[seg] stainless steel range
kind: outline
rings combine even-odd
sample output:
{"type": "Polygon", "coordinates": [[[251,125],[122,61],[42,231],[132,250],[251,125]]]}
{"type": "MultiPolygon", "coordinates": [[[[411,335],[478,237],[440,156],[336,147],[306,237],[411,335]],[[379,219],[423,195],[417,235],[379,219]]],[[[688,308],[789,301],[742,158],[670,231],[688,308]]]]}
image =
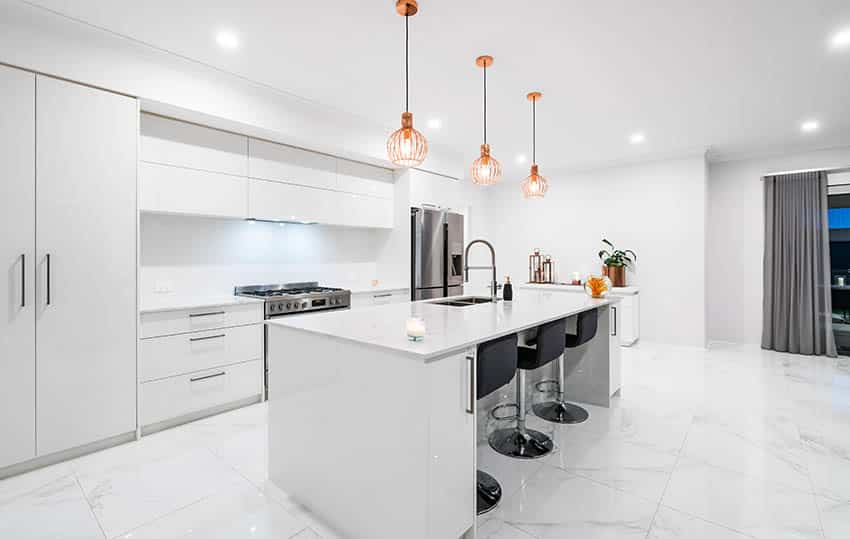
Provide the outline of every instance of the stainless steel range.
{"type": "MultiPolygon", "coordinates": [[[[240,296],[263,299],[265,304],[264,309],[266,319],[274,318],[281,316],[336,309],[345,309],[350,307],[351,290],[319,286],[318,282],[299,282],[275,285],[263,285],[241,286],[235,287],[234,294],[240,296]]],[[[268,358],[265,356],[265,397],[268,398],[268,358]]]]}
{"type": "Polygon", "coordinates": [[[318,282],[299,282],[275,285],[239,286],[234,289],[234,295],[264,299],[265,303],[265,318],[270,318],[285,315],[320,310],[346,308],[350,306],[350,291],[344,289],[319,286],[318,282]]]}

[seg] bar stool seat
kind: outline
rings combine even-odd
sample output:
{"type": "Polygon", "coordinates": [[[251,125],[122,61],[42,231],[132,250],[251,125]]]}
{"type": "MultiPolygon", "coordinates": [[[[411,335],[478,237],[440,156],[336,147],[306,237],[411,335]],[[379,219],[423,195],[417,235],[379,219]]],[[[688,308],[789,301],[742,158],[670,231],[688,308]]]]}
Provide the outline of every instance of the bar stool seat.
{"type": "MultiPolygon", "coordinates": [[[[574,424],[586,421],[589,417],[587,410],[577,405],[566,402],[564,398],[566,378],[575,371],[582,359],[578,354],[572,354],[568,358],[566,352],[559,360],[559,374],[557,382],[557,400],[535,404],[532,408],[534,415],[548,421],[563,424],[574,424]]],[[[565,349],[576,348],[590,341],[596,336],[598,324],[598,314],[597,309],[578,313],[576,323],[576,334],[566,334],[564,340],[565,349]]],[[[539,390],[543,384],[556,383],[552,381],[545,381],[537,384],[539,390]]]]}
{"type": "MultiPolygon", "coordinates": [[[[517,358],[517,344],[518,338],[515,333],[477,345],[476,359],[476,396],[478,400],[482,399],[510,382],[516,372],[517,358]]],[[[501,486],[493,476],[481,470],[477,470],[477,511],[479,515],[491,511],[500,501],[502,494],[501,486]]]]}
{"type": "Polygon", "coordinates": [[[544,433],[526,427],[526,371],[535,369],[556,359],[563,354],[563,345],[566,328],[566,319],[561,319],[538,326],[536,348],[518,347],[517,395],[516,404],[499,406],[491,412],[495,417],[501,407],[516,407],[516,427],[497,430],[490,435],[489,442],[492,448],[501,454],[515,458],[526,459],[540,458],[550,453],[554,447],[552,439],[544,433]]]}

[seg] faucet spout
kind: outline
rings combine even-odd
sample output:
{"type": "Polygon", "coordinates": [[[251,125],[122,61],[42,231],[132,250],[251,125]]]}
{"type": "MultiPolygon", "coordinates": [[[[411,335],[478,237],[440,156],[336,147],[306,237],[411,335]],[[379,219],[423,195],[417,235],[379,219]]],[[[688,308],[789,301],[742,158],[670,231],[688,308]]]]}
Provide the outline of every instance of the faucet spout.
{"type": "Polygon", "coordinates": [[[481,239],[477,239],[470,242],[466,247],[464,254],[464,282],[469,282],[469,269],[485,269],[492,270],[491,295],[491,299],[494,303],[497,299],[497,277],[495,258],[495,250],[492,244],[486,240],[481,239]],[[491,258],[491,266],[470,266],[468,260],[469,251],[471,246],[477,243],[483,244],[490,250],[491,258]]]}

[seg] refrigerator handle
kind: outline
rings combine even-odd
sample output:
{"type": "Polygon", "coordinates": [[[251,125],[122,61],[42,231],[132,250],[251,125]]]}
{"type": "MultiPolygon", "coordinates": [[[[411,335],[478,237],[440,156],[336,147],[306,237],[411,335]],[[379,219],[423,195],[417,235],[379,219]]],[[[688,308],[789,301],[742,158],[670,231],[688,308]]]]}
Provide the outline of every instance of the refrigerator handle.
{"type": "Polygon", "coordinates": [[[422,227],[420,223],[421,215],[421,211],[417,208],[411,208],[410,221],[411,246],[410,283],[410,287],[411,301],[416,301],[417,289],[420,287],[421,281],[419,274],[419,270],[421,254],[421,231],[422,227]]]}

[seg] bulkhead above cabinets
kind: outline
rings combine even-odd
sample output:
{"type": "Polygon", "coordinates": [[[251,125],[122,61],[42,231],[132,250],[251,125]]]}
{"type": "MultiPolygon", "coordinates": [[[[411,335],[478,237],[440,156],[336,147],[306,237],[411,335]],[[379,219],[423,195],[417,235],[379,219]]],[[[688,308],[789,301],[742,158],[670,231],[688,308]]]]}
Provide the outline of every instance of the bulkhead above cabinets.
{"type": "Polygon", "coordinates": [[[394,191],[392,170],[154,115],[142,113],[141,122],[140,165],[140,211],[228,218],[306,222],[350,227],[393,228],[393,207],[394,191]]]}

